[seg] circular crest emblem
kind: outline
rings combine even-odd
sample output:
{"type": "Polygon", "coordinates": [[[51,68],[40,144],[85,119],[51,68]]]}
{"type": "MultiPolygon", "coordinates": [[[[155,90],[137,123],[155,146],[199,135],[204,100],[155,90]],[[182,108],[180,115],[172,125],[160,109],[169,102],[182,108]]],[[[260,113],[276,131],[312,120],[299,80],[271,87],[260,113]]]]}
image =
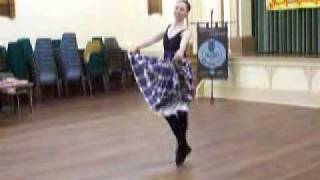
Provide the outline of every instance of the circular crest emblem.
{"type": "Polygon", "coordinates": [[[226,60],[226,50],[223,44],[213,38],[211,38],[204,42],[203,42],[199,48],[198,53],[198,58],[202,66],[209,69],[209,74],[214,74],[216,68],[217,68],[223,65],[223,64],[226,60]]]}

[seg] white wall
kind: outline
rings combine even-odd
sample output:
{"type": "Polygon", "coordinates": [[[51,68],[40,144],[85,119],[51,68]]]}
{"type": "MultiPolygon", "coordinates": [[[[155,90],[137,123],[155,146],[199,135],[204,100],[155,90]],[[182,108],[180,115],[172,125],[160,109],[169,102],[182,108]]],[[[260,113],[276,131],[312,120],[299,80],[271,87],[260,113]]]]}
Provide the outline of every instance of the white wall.
{"type": "MultiPolygon", "coordinates": [[[[240,7],[239,8],[240,14],[239,12],[240,18],[239,16],[240,23],[239,21],[240,26],[239,29],[240,33],[240,37],[251,36],[252,32],[251,11],[251,1],[249,0],[223,0],[224,2],[224,20],[232,23],[230,27],[230,23],[229,25],[229,36],[234,37],[238,36],[237,35],[237,24],[236,24],[238,13],[237,15],[237,10],[236,6],[238,1],[240,7]]],[[[202,20],[205,21],[210,21],[210,14],[212,8],[214,11],[213,21],[221,21],[221,0],[197,0],[199,1],[203,1],[204,5],[203,12],[203,16],[202,20]]]]}
{"type": "Polygon", "coordinates": [[[247,0],[240,0],[240,4],[239,2],[240,7],[239,8],[241,12],[240,15],[240,35],[241,37],[250,36],[252,35],[252,22],[251,17],[252,19],[252,14],[251,1],[247,0]]]}
{"type": "Polygon", "coordinates": [[[230,0],[229,3],[229,7],[226,8],[230,10],[225,12],[227,12],[231,15],[229,15],[229,20],[231,23],[229,26],[229,36],[233,38],[236,37],[237,37],[241,34],[238,35],[238,26],[237,19],[238,15],[237,8],[237,1],[240,1],[238,0],[230,0]]]}
{"type": "Polygon", "coordinates": [[[212,8],[213,10],[213,21],[221,21],[221,0],[204,0],[204,17],[203,21],[205,21],[210,22],[211,12],[212,8]]]}
{"type": "MultiPolygon", "coordinates": [[[[171,1],[163,0],[163,15],[156,15],[148,16],[147,11],[147,0],[16,0],[16,18],[12,20],[4,17],[0,17],[0,44],[7,45],[8,42],[13,41],[20,37],[30,37],[34,46],[35,38],[42,37],[61,38],[62,32],[75,32],[77,35],[79,47],[84,47],[87,41],[93,36],[115,36],[119,41],[120,45],[125,47],[132,46],[158,32],[161,28],[165,27],[171,22],[173,15],[173,9],[175,1],[171,1]]],[[[162,46],[160,43],[150,48],[155,50],[162,46]]]]}

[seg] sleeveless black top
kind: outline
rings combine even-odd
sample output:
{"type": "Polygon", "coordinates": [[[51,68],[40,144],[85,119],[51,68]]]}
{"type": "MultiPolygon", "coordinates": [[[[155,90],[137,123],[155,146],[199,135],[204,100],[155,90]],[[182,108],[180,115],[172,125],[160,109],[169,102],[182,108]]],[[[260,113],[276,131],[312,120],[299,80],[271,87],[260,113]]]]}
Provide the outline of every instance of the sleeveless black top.
{"type": "Polygon", "coordinates": [[[182,30],[172,37],[170,39],[168,36],[168,30],[171,25],[170,24],[167,28],[163,38],[164,55],[164,59],[172,59],[176,51],[179,50],[180,46],[180,43],[182,38],[181,34],[186,30],[182,30]]]}

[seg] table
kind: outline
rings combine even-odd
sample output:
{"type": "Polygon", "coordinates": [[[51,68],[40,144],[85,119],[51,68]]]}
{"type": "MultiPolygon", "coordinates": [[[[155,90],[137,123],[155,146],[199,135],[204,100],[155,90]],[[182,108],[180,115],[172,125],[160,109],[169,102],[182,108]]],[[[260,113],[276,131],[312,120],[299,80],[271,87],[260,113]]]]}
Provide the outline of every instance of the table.
{"type": "Polygon", "coordinates": [[[33,83],[29,83],[30,82],[26,83],[16,84],[0,85],[0,94],[11,97],[11,101],[12,101],[14,105],[14,98],[16,98],[17,102],[17,109],[14,110],[17,110],[19,114],[20,112],[20,95],[27,94],[29,99],[29,107],[31,115],[33,112],[33,83]],[[13,91],[9,91],[6,89],[11,88],[15,89],[13,91]]]}

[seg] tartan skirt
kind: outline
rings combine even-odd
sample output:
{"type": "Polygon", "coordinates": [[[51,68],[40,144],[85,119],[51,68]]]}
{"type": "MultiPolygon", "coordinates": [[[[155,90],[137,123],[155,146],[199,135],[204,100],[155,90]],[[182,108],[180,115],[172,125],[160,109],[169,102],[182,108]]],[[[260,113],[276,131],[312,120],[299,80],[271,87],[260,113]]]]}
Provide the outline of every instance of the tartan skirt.
{"type": "Polygon", "coordinates": [[[162,108],[167,108],[175,105],[178,103],[185,103],[189,104],[193,98],[194,90],[193,82],[192,77],[192,67],[190,61],[186,59],[179,61],[173,61],[166,59],[161,60],[155,57],[151,57],[138,54],[130,55],[130,62],[132,70],[139,88],[145,100],[151,109],[157,112],[160,112],[162,108]]]}

